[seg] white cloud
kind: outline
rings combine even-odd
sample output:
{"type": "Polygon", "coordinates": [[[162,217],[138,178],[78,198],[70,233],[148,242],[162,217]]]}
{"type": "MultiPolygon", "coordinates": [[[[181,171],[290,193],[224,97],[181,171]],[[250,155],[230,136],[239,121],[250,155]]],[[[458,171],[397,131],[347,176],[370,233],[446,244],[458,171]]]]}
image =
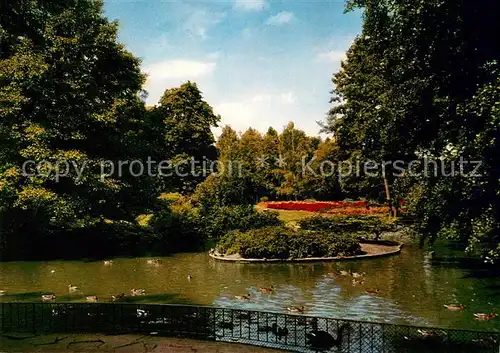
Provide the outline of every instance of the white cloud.
{"type": "MultiPolygon", "coordinates": [[[[222,120],[220,126],[231,125],[237,131],[243,131],[250,127],[252,127],[263,133],[271,126],[279,130],[289,122],[286,120],[291,118],[290,104],[295,102],[295,96],[293,92],[288,92],[284,93],[259,93],[254,95],[248,94],[250,98],[238,100],[230,102],[225,102],[218,104],[214,104],[214,109],[216,113],[221,115],[222,120]]],[[[220,132],[220,128],[213,131],[216,135],[220,132]]]]}
{"type": "Polygon", "coordinates": [[[214,107],[214,111],[222,116],[222,120],[221,127],[227,124],[232,126],[237,129],[240,129],[251,125],[252,121],[255,119],[254,112],[255,114],[254,106],[251,102],[225,102],[227,103],[216,104],[214,107]]]}
{"type": "Polygon", "coordinates": [[[219,23],[225,18],[226,14],[218,12],[211,12],[205,9],[199,8],[192,8],[188,13],[186,20],[184,21],[183,28],[192,36],[199,37],[202,39],[206,39],[208,30],[219,23]]]}
{"type": "Polygon", "coordinates": [[[296,100],[296,98],[293,92],[288,92],[286,93],[282,93],[280,96],[280,97],[284,103],[291,104],[295,102],[296,100]]]}
{"type": "Polygon", "coordinates": [[[333,51],[323,52],[318,54],[317,59],[321,60],[322,61],[327,61],[333,63],[339,63],[344,60],[346,59],[346,52],[344,51],[337,51],[331,50],[333,51]]]}
{"type": "Polygon", "coordinates": [[[269,17],[266,23],[269,25],[273,25],[277,26],[287,24],[295,20],[295,15],[291,12],[285,11],[283,11],[273,16],[269,17]]]}
{"type": "Polygon", "coordinates": [[[211,73],[215,70],[216,63],[212,61],[208,62],[192,60],[169,60],[160,62],[153,64],[145,69],[146,73],[150,76],[147,78],[155,80],[160,79],[183,78],[194,78],[211,73]]]}
{"type": "Polygon", "coordinates": [[[155,63],[145,68],[144,71],[148,76],[146,84],[144,88],[148,91],[149,95],[147,100],[147,104],[156,104],[163,93],[165,89],[175,87],[180,85],[187,80],[194,80],[199,84],[204,82],[211,77],[216,67],[216,62],[212,61],[203,61],[178,59],[176,60],[168,60],[155,63]]]}
{"type": "Polygon", "coordinates": [[[263,10],[266,6],[267,5],[265,0],[235,0],[234,7],[237,9],[245,11],[258,11],[263,10]]]}

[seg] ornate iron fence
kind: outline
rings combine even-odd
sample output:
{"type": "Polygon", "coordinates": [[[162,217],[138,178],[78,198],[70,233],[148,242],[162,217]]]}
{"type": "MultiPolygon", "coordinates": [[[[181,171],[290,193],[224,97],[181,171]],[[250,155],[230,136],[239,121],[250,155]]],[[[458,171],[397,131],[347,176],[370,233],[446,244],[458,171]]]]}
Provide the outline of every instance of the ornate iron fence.
{"type": "Polygon", "coordinates": [[[388,324],[306,316],[223,308],[154,304],[108,303],[0,303],[0,332],[15,332],[52,333],[84,332],[107,333],[140,333],[171,337],[183,337],[208,340],[235,342],[299,352],[317,352],[322,351],[372,353],[475,352],[500,353],[500,333],[458,330],[437,328],[425,328],[388,324]]]}

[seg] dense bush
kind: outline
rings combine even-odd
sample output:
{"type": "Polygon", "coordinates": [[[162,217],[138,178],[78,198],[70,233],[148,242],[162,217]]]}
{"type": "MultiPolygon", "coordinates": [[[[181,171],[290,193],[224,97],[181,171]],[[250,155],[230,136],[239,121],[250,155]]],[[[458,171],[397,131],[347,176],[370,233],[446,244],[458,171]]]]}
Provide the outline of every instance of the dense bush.
{"type": "Polygon", "coordinates": [[[217,245],[217,252],[225,254],[239,254],[244,258],[257,258],[278,259],[320,257],[347,256],[356,255],[362,253],[359,243],[352,234],[336,234],[329,232],[314,232],[302,230],[296,231],[282,227],[264,227],[245,232],[239,231],[233,231],[223,236],[217,245]]]}
{"type": "Polygon", "coordinates": [[[204,181],[198,185],[191,198],[193,203],[196,207],[209,208],[245,204],[250,205],[256,202],[254,189],[254,185],[252,185],[252,180],[244,176],[240,177],[232,177],[226,174],[218,175],[212,174],[204,181]]]}
{"type": "Polygon", "coordinates": [[[237,205],[233,206],[214,207],[200,214],[203,230],[208,237],[218,238],[223,235],[232,230],[239,230],[244,231],[270,226],[277,226],[282,225],[277,212],[258,212],[253,205],[237,205]]]}
{"type": "Polygon", "coordinates": [[[394,229],[394,223],[390,220],[375,216],[315,216],[298,221],[301,228],[306,230],[321,231],[327,231],[335,233],[355,233],[358,235],[373,235],[377,237],[384,231],[390,231],[394,229]]]}
{"type": "Polygon", "coordinates": [[[275,212],[257,212],[253,206],[246,205],[215,207],[204,210],[191,205],[185,197],[171,199],[163,198],[163,204],[157,212],[150,217],[146,216],[139,217],[138,221],[155,235],[150,240],[149,249],[170,252],[199,250],[209,238],[218,238],[232,230],[239,230],[244,231],[269,226],[279,226],[281,222],[275,212]]]}
{"type": "Polygon", "coordinates": [[[175,207],[165,207],[155,214],[148,223],[148,228],[156,235],[149,247],[155,252],[168,252],[191,251],[200,249],[203,245],[206,237],[201,228],[197,210],[193,209],[188,211],[183,210],[181,211],[175,209],[175,207]]]}

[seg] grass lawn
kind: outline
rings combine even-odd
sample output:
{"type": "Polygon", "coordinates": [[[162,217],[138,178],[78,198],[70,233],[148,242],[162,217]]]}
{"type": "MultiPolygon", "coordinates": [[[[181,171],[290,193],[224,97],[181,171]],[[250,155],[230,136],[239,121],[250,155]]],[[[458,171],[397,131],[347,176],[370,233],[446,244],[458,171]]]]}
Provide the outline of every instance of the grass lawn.
{"type": "MultiPolygon", "coordinates": [[[[295,222],[312,216],[317,214],[317,213],[305,211],[289,210],[279,210],[274,209],[269,211],[274,211],[278,212],[279,216],[280,219],[286,222],[295,222]]],[[[266,211],[267,209],[262,205],[257,204],[255,208],[259,211],[266,211]]],[[[329,216],[334,216],[334,215],[326,213],[322,215],[329,216]]]]}
{"type": "MultiPolygon", "coordinates": [[[[269,209],[270,211],[274,211],[278,212],[280,219],[285,222],[293,224],[300,220],[311,217],[315,215],[320,215],[328,217],[338,217],[338,214],[320,213],[310,212],[306,211],[292,210],[285,210],[269,209]]],[[[256,204],[256,210],[265,212],[267,210],[263,204],[256,204]]],[[[388,218],[388,215],[384,214],[376,214],[370,216],[375,216],[383,218],[388,218]]]]}

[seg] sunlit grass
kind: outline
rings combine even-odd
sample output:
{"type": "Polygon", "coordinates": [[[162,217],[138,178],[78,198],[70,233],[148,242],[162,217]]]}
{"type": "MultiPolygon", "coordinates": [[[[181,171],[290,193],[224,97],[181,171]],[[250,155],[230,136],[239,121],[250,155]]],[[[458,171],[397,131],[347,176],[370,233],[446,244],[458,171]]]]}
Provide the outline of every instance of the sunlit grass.
{"type": "MultiPolygon", "coordinates": [[[[340,213],[318,213],[306,211],[294,210],[267,209],[263,203],[256,204],[256,209],[263,212],[274,211],[278,213],[281,220],[288,223],[294,223],[304,219],[309,218],[316,215],[319,215],[327,217],[338,217],[343,215],[340,213]]],[[[379,217],[383,219],[391,218],[386,214],[372,214],[368,216],[374,216],[379,217]]],[[[341,213],[341,208],[337,210],[341,213]]]]}

